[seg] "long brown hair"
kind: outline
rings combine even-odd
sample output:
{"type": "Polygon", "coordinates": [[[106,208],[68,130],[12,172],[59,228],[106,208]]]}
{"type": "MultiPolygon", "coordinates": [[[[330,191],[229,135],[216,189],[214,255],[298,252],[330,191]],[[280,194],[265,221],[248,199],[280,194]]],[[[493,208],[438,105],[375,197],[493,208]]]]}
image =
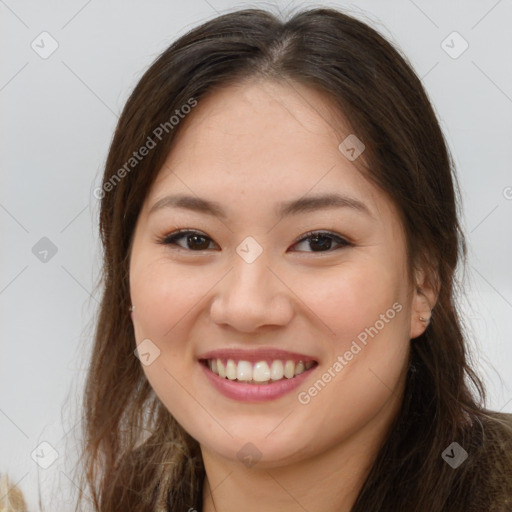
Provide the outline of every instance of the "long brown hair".
{"type": "Polygon", "coordinates": [[[358,162],[362,172],[382,189],[398,208],[407,237],[409,275],[421,265],[440,294],[426,332],[411,342],[410,364],[402,408],[351,511],[355,512],[412,510],[419,512],[490,510],[487,478],[492,478],[493,500],[510,490],[510,481],[492,466],[505,458],[505,417],[484,409],[485,389],[471,367],[462,326],[454,296],[457,290],[456,267],[466,257],[466,247],[458,219],[460,208],[453,163],[433,109],[422,84],[405,57],[375,30],[359,20],[334,9],[320,8],[298,12],[285,21],[264,10],[248,9],[222,15],[186,33],[162,53],[144,74],[125,105],[110,147],[103,179],[99,225],[104,252],[103,292],[84,397],[84,433],[82,486],[94,504],[94,510],[103,512],[201,509],[204,472],[199,445],[181,427],[154,394],[134,353],[135,339],[129,312],[129,253],[136,220],[147,193],[168,154],[180,125],[169,121],[173,115],[215,89],[242,80],[265,78],[291,84],[297,82],[319,89],[332,99],[333,110],[340,113],[367,148],[358,162]],[[455,441],[469,453],[468,459],[455,470],[440,455],[455,441]],[[142,160],[131,161],[134,151],[148,143],[149,136],[156,144],[142,160]]]}

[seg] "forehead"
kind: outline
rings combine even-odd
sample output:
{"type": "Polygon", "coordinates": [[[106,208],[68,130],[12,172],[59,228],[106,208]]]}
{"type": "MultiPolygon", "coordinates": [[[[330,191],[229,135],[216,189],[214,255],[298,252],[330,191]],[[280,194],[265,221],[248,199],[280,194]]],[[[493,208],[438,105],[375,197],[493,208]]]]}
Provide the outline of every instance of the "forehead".
{"type": "Polygon", "coordinates": [[[336,130],[349,131],[341,125],[339,115],[325,96],[318,91],[297,83],[280,83],[271,81],[257,80],[233,84],[211,92],[199,101],[198,105],[180,126],[173,146],[181,148],[170,156],[174,163],[185,152],[193,148],[198,154],[218,147],[224,161],[249,163],[248,159],[268,160],[272,157],[283,158],[287,161],[293,159],[289,149],[299,150],[302,158],[318,158],[318,152],[330,148],[337,148],[339,135],[336,130]],[[313,146],[319,145],[318,151],[312,152],[313,146]],[[235,140],[239,143],[232,145],[235,140]]]}
{"type": "Polygon", "coordinates": [[[151,206],[169,192],[179,192],[225,202],[227,211],[232,207],[234,213],[237,205],[251,209],[265,207],[274,211],[277,203],[303,196],[335,192],[352,196],[364,202],[371,211],[381,211],[387,200],[379,190],[360,173],[355,162],[350,162],[337,146],[350,132],[339,113],[325,95],[316,90],[297,83],[279,83],[260,80],[229,85],[215,91],[200,99],[194,110],[181,122],[170,152],[150,192],[147,202],[151,206]]]}

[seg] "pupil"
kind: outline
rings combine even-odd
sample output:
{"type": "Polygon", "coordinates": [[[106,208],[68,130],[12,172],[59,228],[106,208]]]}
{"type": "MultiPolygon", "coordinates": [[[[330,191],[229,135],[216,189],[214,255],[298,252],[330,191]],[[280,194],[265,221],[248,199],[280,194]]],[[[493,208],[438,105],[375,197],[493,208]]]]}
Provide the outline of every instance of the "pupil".
{"type": "Polygon", "coordinates": [[[320,239],[324,239],[324,243],[319,243],[320,247],[320,250],[325,249],[330,249],[331,243],[332,240],[328,237],[324,235],[318,235],[316,236],[311,238],[311,242],[310,245],[314,252],[318,250],[314,248],[314,244],[317,244],[320,239]]]}
{"type": "MultiPolygon", "coordinates": [[[[203,239],[204,242],[206,238],[200,235],[189,235],[188,239],[190,243],[191,238],[192,240],[193,238],[194,242],[192,242],[192,245],[196,248],[200,249],[207,248],[207,244],[208,245],[206,242],[206,247],[198,247],[198,245],[195,245],[195,241],[197,241],[199,239],[203,239]]],[[[204,246],[204,243],[203,244],[204,246]]]]}

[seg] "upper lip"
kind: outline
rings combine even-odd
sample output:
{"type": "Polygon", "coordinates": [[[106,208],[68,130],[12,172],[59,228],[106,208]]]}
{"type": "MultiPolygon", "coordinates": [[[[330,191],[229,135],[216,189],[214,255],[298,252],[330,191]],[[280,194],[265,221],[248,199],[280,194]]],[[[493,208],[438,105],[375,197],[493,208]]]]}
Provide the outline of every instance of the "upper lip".
{"type": "Polygon", "coordinates": [[[284,361],[291,360],[295,362],[301,361],[306,362],[311,361],[316,362],[315,359],[307,355],[289,351],[272,348],[260,348],[252,350],[246,349],[221,349],[209,351],[198,356],[198,360],[221,359],[243,360],[251,362],[256,362],[264,360],[282,360],[284,361]]]}

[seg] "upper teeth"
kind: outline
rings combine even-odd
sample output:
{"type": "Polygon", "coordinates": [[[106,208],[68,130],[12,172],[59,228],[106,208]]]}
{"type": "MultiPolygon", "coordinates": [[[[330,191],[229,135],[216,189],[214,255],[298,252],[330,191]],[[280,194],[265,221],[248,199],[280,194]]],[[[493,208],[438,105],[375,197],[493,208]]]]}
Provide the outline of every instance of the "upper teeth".
{"type": "Polygon", "coordinates": [[[306,362],[300,361],[296,363],[291,360],[282,361],[280,360],[273,360],[270,365],[264,360],[254,363],[247,361],[241,360],[237,363],[232,359],[225,360],[219,359],[208,359],[208,368],[221,377],[231,380],[263,382],[280,380],[284,377],[289,379],[300,374],[309,369],[313,366],[314,362],[310,361],[306,362]]]}

